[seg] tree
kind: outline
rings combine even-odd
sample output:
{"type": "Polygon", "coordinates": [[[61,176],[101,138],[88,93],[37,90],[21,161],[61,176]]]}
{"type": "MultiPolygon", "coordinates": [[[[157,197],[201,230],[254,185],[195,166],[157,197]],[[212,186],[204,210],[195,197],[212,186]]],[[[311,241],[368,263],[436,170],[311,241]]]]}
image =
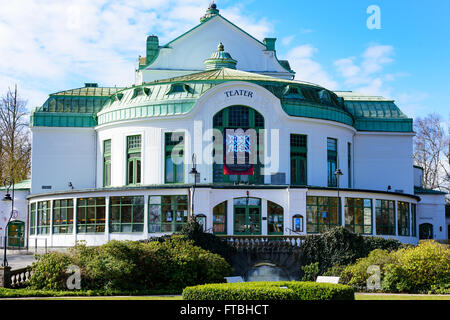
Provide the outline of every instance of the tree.
{"type": "Polygon", "coordinates": [[[449,134],[443,127],[441,117],[437,114],[431,114],[424,118],[418,118],[415,120],[414,129],[416,133],[414,140],[414,164],[423,168],[423,187],[429,189],[438,190],[446,192],[450,192],[449,175],[449,143],[450,139],[449,134]]]}
{"type": "Polygon", "coordinates": [[[29,130],[28,111],[26,108],[27,101],[20,98],[16,85],[14,91],[8,90],[5,96],[0,98],[0,181],[2,181],[7,177],[12,177],[16,183],[29,177],[31,167],[31,146],[29,130]]]}

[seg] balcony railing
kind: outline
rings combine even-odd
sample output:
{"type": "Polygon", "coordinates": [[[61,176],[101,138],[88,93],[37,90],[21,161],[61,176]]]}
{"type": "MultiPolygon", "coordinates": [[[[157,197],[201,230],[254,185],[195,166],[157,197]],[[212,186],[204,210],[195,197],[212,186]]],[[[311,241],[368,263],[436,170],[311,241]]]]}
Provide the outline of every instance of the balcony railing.
{"type": "Polygon", "coordinates": [[[219,237],[225,240],[230,243],[237,248],[248,247],[248,248],[252,247],[275,246],[292,246],[296,247],[300,246],[303,241],[307,238],[307,235],[219,235],[219,237]]]}

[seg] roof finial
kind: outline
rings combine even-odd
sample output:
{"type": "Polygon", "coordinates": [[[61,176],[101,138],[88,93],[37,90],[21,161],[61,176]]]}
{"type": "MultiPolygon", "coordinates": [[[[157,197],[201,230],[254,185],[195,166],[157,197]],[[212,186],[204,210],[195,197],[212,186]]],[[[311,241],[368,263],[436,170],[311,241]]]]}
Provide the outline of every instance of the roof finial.
{"type": "Polygon", "coordinates": [[[219,9],[218,11],[217,6],[214,1],[215,0],[212,0],[212,1],[209,6],[207,10],[206,9],[206,14],[200,19],[201,23],[205,22],[205,21],[214,16],[218,14],[219,14],[219,9]]]}
{"type": "Polygon", "coordinates": [[[218,50],[216,51],[224,51],[224,45],[220,42],[218,46],[218,50]]]}

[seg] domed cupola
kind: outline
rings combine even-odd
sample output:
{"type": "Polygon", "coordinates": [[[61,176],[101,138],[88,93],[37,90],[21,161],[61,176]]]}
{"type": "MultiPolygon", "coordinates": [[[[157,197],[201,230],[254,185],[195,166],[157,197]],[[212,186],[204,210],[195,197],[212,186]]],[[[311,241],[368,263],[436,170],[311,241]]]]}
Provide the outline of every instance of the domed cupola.
{"type": "Polygon", "coordinates": [[[222,43],[219,43],[217,51],[211,54],[210,58],[204,61],[205,65],[205,70],[212,70],[216,69],[225,68],[236,69],[236,67],[237,61],[233,59],[229,53],[224,51],[224,47],[222,43]]]}
{"type": "Polygon", "coordinates": [[[212,2],[208,8],[205,15],[200,18],[200,22],[202,23],[207,20],[211,17],[216,15],[219,14],[219,10],[217,9],[217,5],[216,5],[213,0],[212,2]]]}

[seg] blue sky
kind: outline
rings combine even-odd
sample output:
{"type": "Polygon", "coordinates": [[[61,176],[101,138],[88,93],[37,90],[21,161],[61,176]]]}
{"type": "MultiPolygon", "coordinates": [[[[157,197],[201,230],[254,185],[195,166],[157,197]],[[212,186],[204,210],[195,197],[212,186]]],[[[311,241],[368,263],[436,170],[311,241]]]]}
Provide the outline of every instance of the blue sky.
{"type": "MultiPolygon", "coordinates": [[[[318,83],[333,90],[351,90],[393,98],[401,109],[410,117],[423,117],[432,112],[440,113],[445,121],[450,121],[450,18],[450,0],[421,1],[417,0],[342,0],[289,1],[247,0],[241,1],[215,0],[222,15],[260,40],[266,37],[277,37],[277,54],[280,59],[288,59],[297,74],[296,79],[318,83]],[[369,29],[367,8],[375,4],[380,10],[381,29],[369,29]]],[[[4,92],[17,83],[30,109],[43,103],[49,93],[82,86],[86,82],[97,82],[102,86],[125,86],[133,84],[137,55],[145,55],[145,39],[148,34],[158,35],[161,43],[166,43],[198,24],[210,0],[22,0],[18,1],[0,0],[0,91],[4,92]]]]}

